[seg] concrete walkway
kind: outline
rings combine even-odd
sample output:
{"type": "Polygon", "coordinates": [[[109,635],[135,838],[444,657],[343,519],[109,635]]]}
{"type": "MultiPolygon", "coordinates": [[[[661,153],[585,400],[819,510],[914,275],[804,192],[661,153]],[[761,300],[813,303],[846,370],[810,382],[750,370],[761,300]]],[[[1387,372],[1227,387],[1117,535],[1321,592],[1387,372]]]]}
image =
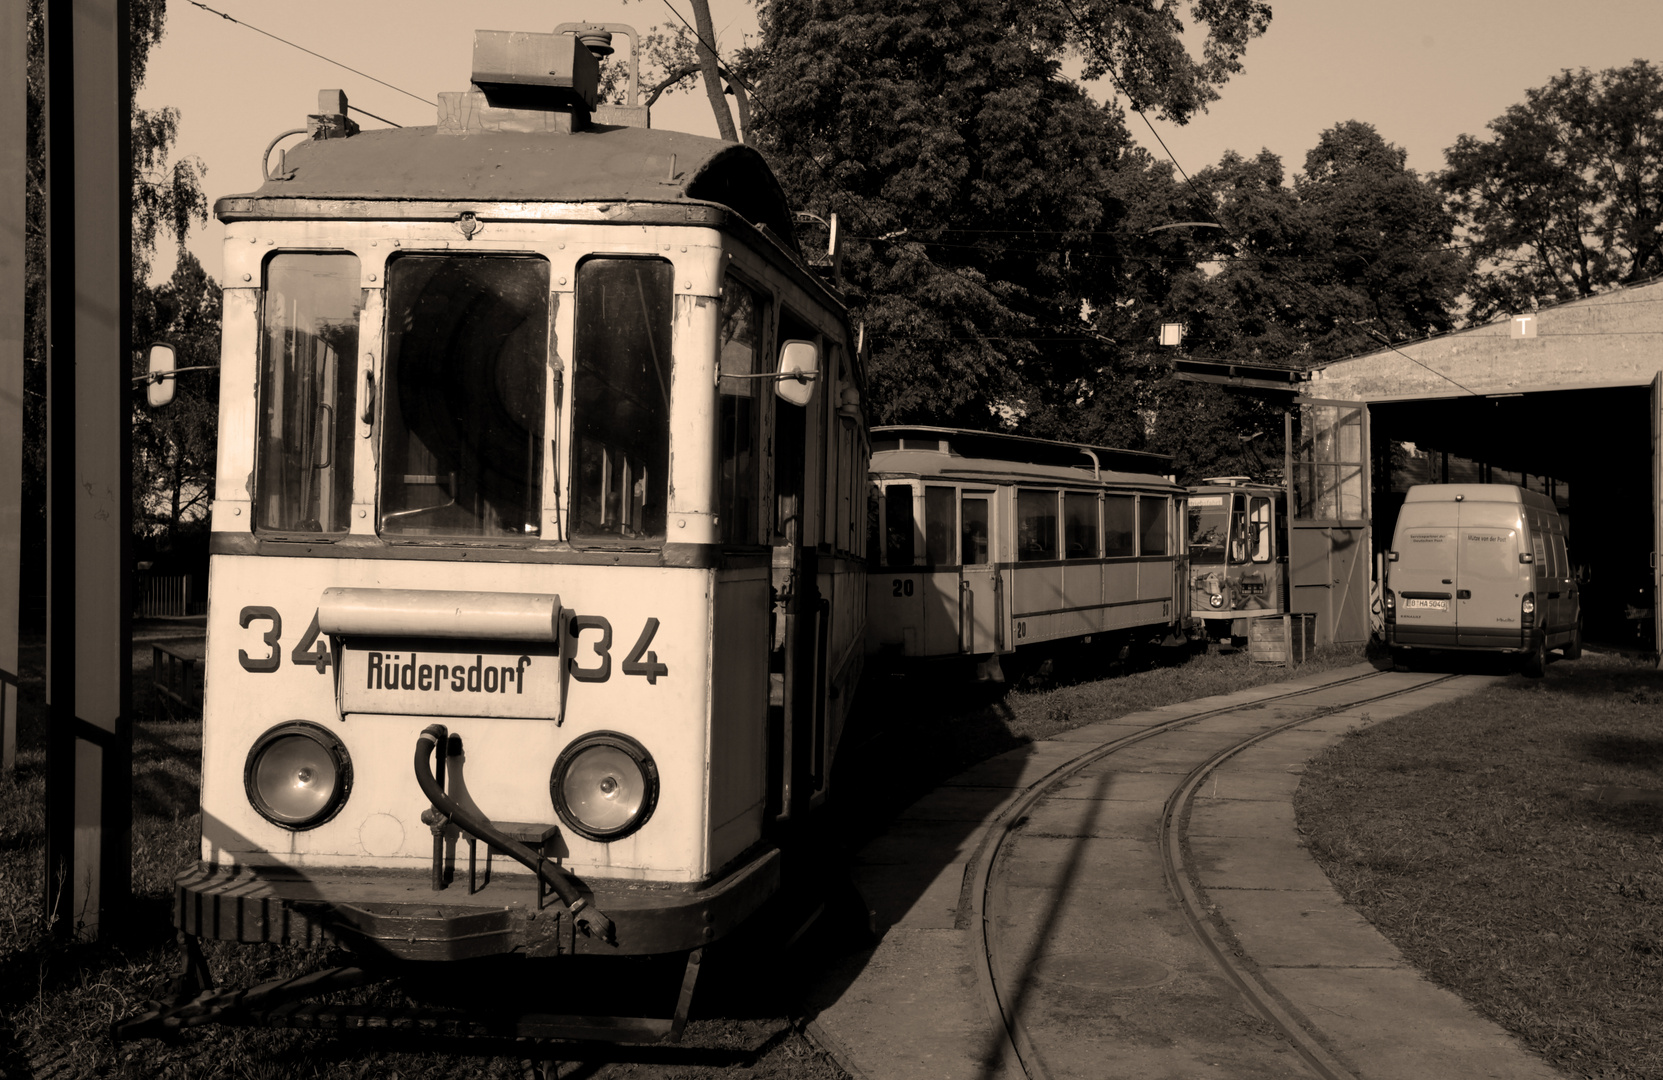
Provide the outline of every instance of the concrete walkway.
{"type": "MultiPolygon", "coordinates": [[[[1165,720],[1223,706],[1248,710],[1215,717],[1145,744],[1137,762],[1112,755],[1062,799],[1083,800],[1094,826],[1076,842],[1095,845],[1086,856],[1115,871],[1111,888],[1141,901],[1155,925],[1176,913],[1154,857],[1153,813],[1181,778],[1232,732],[1261,730],[1316,704],[1342,704],[1350,690],[1330,685],[1374,670],[1356,667],[1169,707],[1084,727],[978,765],[914,804],[858,857],[857,879],[882,939],[826,974],[813,995],[810,1031],[851,1074],[864,1080],[923,1077],[957,1080],[1021,1078],[1021,1068],[1008,1055],[980,984],[981,936],[968,917],[967,873],[990,828],[1015,798],[1045,775],[1094,747],[1165,720]],[[1304,688],[1317,689],[1302,705],[1267,703],[1269,697],[1304,688]]],[[[1495,680],[1466,675],[1444,684],[1321,716],[1243,751],[1219,768],[1196,797],[1188,831],[1190,858],[1206,897],[1270,992],[1358,1080],[1497,1077],[1555,1080],[1559,1075],[1450,993],[1432,985],[1338,895],[1306,851],[1295,828],[1292,799],[1306,760],[1348,731],[1480,690],[1495,680]]],[[[1103,1042],[1095,1017],[1124,1007],[1138,964],[1206,982],[1200,946],[1185,933],[1154,933],[1119,918],[1101,920],[1099,944],[1069,942],[1074,1004],[1095,971],[1099,1000],[1068,1022],[1043,998],[1023,1012],[1052,1076],[1304,1075],[1303,1063],[1277,1039],[1253,1030],[1244,1045],[1210,1056],[1195,1035],[1193,1008],[1170,1011],[1171,1038],[1143,1030],[1141,1048],[1103,1042]]],[[[1242,1016],[1244,1031],[1259,1023],[1235,991],[1220,990],[1217,1001],[1242,1016]]],[[[1387,681],[1412,686],[1420,677],[1392,674],[1368,684],[1376,695],[1387,681]]],[[[1159,1025],[1161,997],[1141,1021],[1159,1025]]],[[[1092,874],[1091,895],[1102,897],[1104,874],[1092,874]]]]}

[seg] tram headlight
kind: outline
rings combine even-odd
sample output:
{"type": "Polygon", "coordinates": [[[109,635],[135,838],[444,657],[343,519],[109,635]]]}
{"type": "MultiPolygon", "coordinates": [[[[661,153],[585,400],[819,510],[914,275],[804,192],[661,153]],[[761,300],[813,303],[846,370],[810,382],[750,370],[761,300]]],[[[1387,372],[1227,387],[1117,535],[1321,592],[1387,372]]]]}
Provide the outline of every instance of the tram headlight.
{"type": "Polygon", "coordinates": [[[290,830],[306,830],[330,820],[344,803],[351,789],[352,767],[345,745],[333,733],[314,723],[293,720],[268,730],[253,744],[245,764],[245,790],[252,806],[268,821],[290,830]]]}
{"type": "Polygon", "coordinates": [[[1215,593],[1209,596],[1209,603],[1212,608],[1219,609],[1223,608],[1224,604],[1224,596],[1219,593],[1215,593]]]}
{"type": "Polygon", "coordinates": [[[550,782],[552,803],[562,822],[579,835],[595,841],[614,841],[635,832],[649,819],[657,802],[659,782],[655,762],[642,745],[627,736],[611,732],[599,732],[581,737],[565,748],[555,763],[550,782]]]}

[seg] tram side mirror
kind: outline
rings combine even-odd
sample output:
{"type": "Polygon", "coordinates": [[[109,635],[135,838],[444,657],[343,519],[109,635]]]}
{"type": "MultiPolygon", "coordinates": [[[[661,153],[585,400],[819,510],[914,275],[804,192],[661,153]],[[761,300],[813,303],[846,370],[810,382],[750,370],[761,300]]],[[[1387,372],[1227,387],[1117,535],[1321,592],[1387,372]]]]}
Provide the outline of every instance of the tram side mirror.
{"type": "Polygon", "coordinates": [[[1399,558],[1398,553],[1394,551],[1389,551],[1387,554],[1387,562],[1397,562],[1399,558]]]}
{"type": "Polygon", "coordinates": [[[814,343],[803,340],[788,340],[781,346],[779,369],[779,376],[776,382],[776,393],[782,399],[796,406],[806,406],[813,396],[814,382],[818,375],[819,350],[814,343]]]}
{"type": "Polygon", "coordinates": [[[176,353],[173,346],[165,343],[157,343],[150,346],[148,361],[148,381],[146,387],[147,406],[151,409],[160,409],[170,404],[174,398],[175,384],[176,353]]]}

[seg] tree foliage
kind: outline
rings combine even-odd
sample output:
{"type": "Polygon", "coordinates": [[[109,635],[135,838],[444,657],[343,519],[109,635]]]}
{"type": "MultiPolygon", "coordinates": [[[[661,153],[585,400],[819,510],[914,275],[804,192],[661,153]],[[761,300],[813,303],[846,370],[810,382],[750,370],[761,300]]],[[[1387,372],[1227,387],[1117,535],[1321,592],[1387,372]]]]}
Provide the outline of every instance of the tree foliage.
{"type": "Polygon", "coordinates": [[[855,307],[872,343],[872,395],[878,419],[1012,427],[1040,435],[1099,437],[1135,445],[1142,431],[1131,395],[1099,391],[1118,376],[1117,357],[1130,326],[1152,327],[1137,297],[1160,284],[1160,267],[1144,260],[1146,215],[1171,203],[1169,175],[1131,142],[1118,107],[1099,104],[1060,71],[1067,49],[1085,48],[1097,73],[1111,72],[1150,105],[1180,118],[1200,107],[1237,61],[1235,43],[1261,31],[1269,11],[1256,4],[1193,4],[1197,18],[1216,20],[1203,61],[1181,61],[1173,4],[1154,16],[1148,4],[1012,3],[1006,0],[876,3],[866,0],[777,0],[761,10],[762,42],[749,57],[758,141],[798,206],[823,218],[838,214],[849,237],[844,270],[855,307]]]}
{"type": "Polygon", "coordinates": [[[1566,70],[1487,125],[1494,136],[1486,141],[1465,134],[1445,153],[1448,169],[1440,177],[1471,236],[1474,254],[1483,264],[1472,291],[1474,321],[1594,294],[1605,287],[1639,281],[1663,271],[1663,71],[1644,59],[1596,74],[1566,70]]]}

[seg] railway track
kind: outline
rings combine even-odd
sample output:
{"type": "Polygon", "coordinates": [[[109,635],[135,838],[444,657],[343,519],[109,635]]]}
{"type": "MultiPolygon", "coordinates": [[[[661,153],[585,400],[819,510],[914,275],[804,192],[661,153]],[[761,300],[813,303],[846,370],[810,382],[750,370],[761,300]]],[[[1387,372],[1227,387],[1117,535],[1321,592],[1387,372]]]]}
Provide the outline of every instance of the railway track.
{"type": "Polygon", "coordinates": [[[1157,848],[1169,897],[1219,974],[1299,1056],[1311,1074],[1326,1080],[1355,1080],[1354,1074],[1338,1061],[1235,953],[1206,910],[1186,858],[1184,838],[1189,811],[1198,790],[1221,765],[1250,747],[1327,715],[1388,699],[1450,681],[1458,676],[1427,676],[1405,686],[1401,675],[1380,682],[1387,672],[1372,672],[1349,679],[1181,715],[1091,748],[1054,769],[1018,796],[986,832],[976,852],[968,885],[972,928],[979,940],[978,981],[1004,1044],[987,1056],[1016,1064],[1030,1080],[1046,1080],[1058,1074],[1047,1066],[1045,1048],[1032,1036],[1023,1018],[1022,1004],[1029,991],[1029,976],[1013,974],[1019,966],[1007,953],[1000,927],[1011,915],[1000,907],[998,888],[1006,854],[1035,809],[1084,772],[1140,744],[1227,714],[1261,710],[1268,706],[1299,707],[1300,699],[1321,696],[1324,700],[1295,716],[1234,739],[1213,750],[1173,784],[1159,813],[1157,848]],[[1329,700],[1340,689],[1344,700],[1329,700]]]}

